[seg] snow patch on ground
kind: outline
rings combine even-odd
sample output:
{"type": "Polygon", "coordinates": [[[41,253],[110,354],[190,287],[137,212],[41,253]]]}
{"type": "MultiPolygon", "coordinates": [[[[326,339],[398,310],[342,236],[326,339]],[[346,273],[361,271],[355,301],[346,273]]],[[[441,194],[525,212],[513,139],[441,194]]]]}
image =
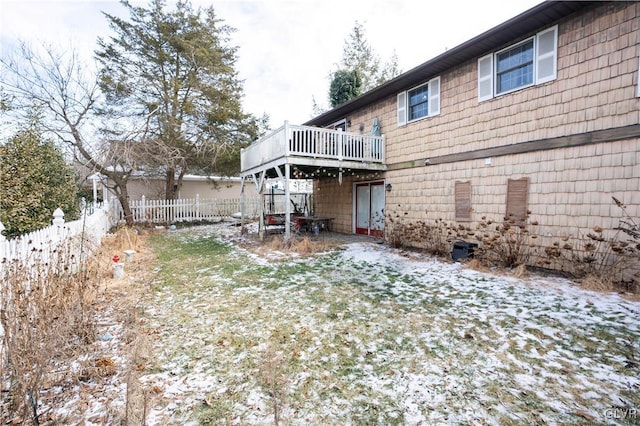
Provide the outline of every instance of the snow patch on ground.
{"type": "MultiPolygon", "coordinates": [[[[153,370],[140,372],[143,385],[160,390],[160,397],[147,413],[147,425],[198,424],[204,414],[232,424],[273,424],[274,404],[280,404],[281,419],[287,424],[428,424],[579,423],[589,418],[600,423],[617,423],[604,414],[613,407],[639,408],[640,403],[638,369],[630,364],[640,341],[640,304],[617,295],[585,291],[571,281],[533,276],[523,279],[472,270],[458,263],[447,263],[415,253],[403,253],[379,244],[351,243],[334,252],[303,258],[277,253],[263,256],[231,243],[240,239],[239,228],[220,225],[171,232],[177,244],[189,244],[200,239],[216,238],[230,245],[229,262],[238,261],[242,266],[230,274],[212,265],[198,267],[181,288],[158,281],[156,289],[142,304],[149,330],[153,332],[153,370]],[[278,388],[269,390],[269,382],[278,388]]],[[[126,392],[122,378],[114,377],[113,383],[103,389],[110,404],[123,405],[126,392]]],[[[99,332],[112,334],[112,345],[121,345],[123,331],[115,327],[99,332]]],[[[99,419],[100,400],[90,401],[86,412],[99,419]]],[[[71,400],[57,411],[69,410],[80,402],[71,400]]]]}

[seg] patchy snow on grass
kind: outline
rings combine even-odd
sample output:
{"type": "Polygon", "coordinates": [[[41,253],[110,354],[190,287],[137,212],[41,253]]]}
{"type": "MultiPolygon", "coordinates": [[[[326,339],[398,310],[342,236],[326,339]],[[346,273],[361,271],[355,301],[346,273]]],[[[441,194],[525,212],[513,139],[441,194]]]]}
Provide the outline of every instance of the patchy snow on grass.
{"type": "Polygon", "coordinates": [[[161,260],[152,292],[141,303],[147,335],[152,336],[152,360],[140,373],[142,385],[159,393],[145,413],[147,425],[184,424],[359,424],[547,424],[622,423],[611,414],[613,409],[638,409],[640,405],[637,351],[640,343],[640,304],[617,295],[584,291],[571,281],[533,276],[523,279],[472,270],[458,263],[448,263],[417,253],[405,253],[380,244],[351,243],[331,252],[306,256],[257,256],[248,244],[238,245],[240,229],[221,224],[166,233],[154,244],[161,260]]]}

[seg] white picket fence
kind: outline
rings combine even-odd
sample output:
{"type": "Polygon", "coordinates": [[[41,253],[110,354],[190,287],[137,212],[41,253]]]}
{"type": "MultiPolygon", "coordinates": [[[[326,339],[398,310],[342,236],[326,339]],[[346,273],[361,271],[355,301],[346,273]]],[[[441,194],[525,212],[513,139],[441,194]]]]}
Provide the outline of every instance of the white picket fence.
{"type": "MultiPolygon", "coordinates": [[[[82,210],[80,220],[65,222],[62,210],[58,209],[54,212],[51,226],[9,240],[1,234],[4,227],[0,221],[0,270],[4,261],[24,260],[29,256],[30,262],[47,261],[46,255],[58,245],[75,237],[83,236],[86,241],[90,240],[99,245],[101,239],[111,228],[124,220],[123,209],[115,199],[108,203],[98,206],[89,206],[82,210]]],[[[236,216],[241,210],[241,199],[211,199],[203,200],[198,197],[194,199],[164,200],[147,200],[143,197],[140,201],[131,201],[130,206],[136,223],[148,223],[165,224],[177,222],[214,221],[236,216]]],[[[259,211],[259,198],[246,198],[245,202],[245,218],[256,218],[259,211]]],[[[78,249],[89,249],[80,244],[78,249]]]]}
{"type": "MultiPolygon", "coordinates": [[[[110,203],[98,206],[93,206],[83,209],[79,220],[65,222],[62,210],[58,209],[54,212],[51,226],[8,240],[1,234],[4,227],[0,222],[0,272],[3,262],[18,260],[22,261],[29,257],[29,262],[47,262],[49,253],[62,243],[81,236],[83,241],[90,241],[98,246],[102,237],[114,226],[124,221],[123,209],[114,198],[110,203]]],[[[132,201],[130,205],[135,223],[145,223],[166,224],[178,222],[217,221],[229,218],[237,218],[241,210],[241,199],[200,199],[198,195],[195,199],[161,200],[148,200],[144,198],[138,201],[132,201]]],[[[252,219],[257,218],[260,211],[260,197],[245,198],[244,203],[245,218],[252,219]]],[[[81,243],[77,245],[77,250],[85,252],[75,254],[77,260],[90,254],[90,247],[81,243]]],[[[283,199],[274,206],[278,211],[284,211],[283,199]]]]}
{"type": "MultiPolygon", "coordinates": [[[[217,221],[238,216],[241,211],[241,198],[223,199],[202,199],[198,196],[192,199],[162,200],[148,200],[143,196],[141,200],[134,200],[129,203],[134,223],[145,223],[166,224],[180,222],[217,221]]],[[[255,218],[259,215],[260,198],[245,198],[244,203],[245,218],[255,218]]],[[[125,221],[124,212],[118,203],[115,214],[119,221],[125,221]]]]}
{"type": "MultiPolygon", "coordinates": [[[[110,209],[108,203],[96,208],[83,209],[79,220],[64,222],[64,212],[59,208],[54,212],[51,226],[8,240],[1,234],[5,227],[0,223],[0,272],[5,262],[18,261],[23,261],[29,258],[29,263],[48,261],[48,257],[56,247],[74,238],[80,241],[90,241],[94,244],[100,244],[101,239],[115,223],[113,216],[109,214],[110,209]]],[[[81,242],[73,246],[76,253],[72,253],[79,261],[90,251],[90,247],[81,242]]]]}

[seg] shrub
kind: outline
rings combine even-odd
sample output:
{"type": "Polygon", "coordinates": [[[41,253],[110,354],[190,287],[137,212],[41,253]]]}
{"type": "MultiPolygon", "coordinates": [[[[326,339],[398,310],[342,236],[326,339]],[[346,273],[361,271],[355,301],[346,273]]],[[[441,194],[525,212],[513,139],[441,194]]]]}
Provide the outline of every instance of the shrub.
{"type": "Polygon", "coordinates": [[[7,239],[40,229],[49,225],[55,208],[61,208],[65,213],[67,222],[78,217],[79,205],[72,169],[66,164],[62,154],[51,141],[43,140],[36,125],[29,129],[18,132],[4,145],[0,145],[0,220],[6,228],[4,232],[7,239]]]}
{"type": "Polygon", "coordinates": [[[85,270],[80,270],[71,249],[76,240],[53,248],[48,254],[34,249],[28,259],[11,261],[4,259],[0,265],[0,321],[2,336],[0,364],[0,385],[2,389],[0,400],[0,418],[3,424],[15,424],[24,422],[31,418],[34,424],[38,424],[39,395],[46,375],[56,363],[78,346],[86,343],[93,338],[93,317],[90,311],[94,290],[88,283],[88,276],[85,270]],[[49,259],[45,262],[40,259],[42,255],[49,259]]]}
{"type": "Polygon", "coordinates": [[[439,256],[447,256],[450,252],[452,240],[456,237],[460,237],[460,232],[454,230],[451,226],[441,219],[437,219],[432,223],[422,220],[412,222],[407,220],[408,212],[401,213],[391,212],[385,219],[385,233],[388,244],[395,248],[403,248],[412,247],[421,248],[432,254],[439,256]]]}
{"type": "Polygon", "coordinates": [[[637,267],[640,253],[640,244],[629,241],[621,241],[619,232],[607,237],[602,227],[596,226],[585,234],[577,231],[575,236],[564,236],[558,240],[554,241],[548,246],[543,248],[544,256],[537,262],[542,266],[570,273],[575,278],[591,283],[590,287],[604,289],[623,288],[635,291],[638,281],[638,271],[637,267]]]}
{"type": "Polygon", "coordinates": [[[385,217],[385,237],[390,246],[397,248],[422,248],[435,255],[448,256],[453,242],[457,240],[471,240],[479,243],[474,263],[477,267],[498,266],[506,268],[516,268],[520,275],[526,266],[537,266],[558,271],[570,273],[573,277],[590,283],[591,287],[603,289],[621,288],[637,292],[640,279],[640,229],[636,221],[628,215],[621,202],[614,198],[614,202],[623,209],[625,215],[613,234],[605,232],[602,227],[596,226],[585,233],[577,232],[575,236],[565,236],[549,243],[538,243],[545,238],[535,232],[538,223],[530,220],[530,211],[524,218],[516,218],[510,215],[498,223],[484,216],[475,228],[461,223],[454,224],[438,219],[431,223],[421,220],[411,222],[407,219],[408,213],[392,212],[385,217]]]}
{"type": "MultiPolygon", "coordinates": [[[[486,263],[494,264],[509,268],[516,267],[520,265],[528,265],[532,249],[535,245],[531,240],[535,239],[531,234],[528,228],[528,216],[525,218],[517,219],[512,216],[505,217],[503,222],[497,224],[483,216],[482,221],[479,223],[476,238],[481,244],[479,251],[479,257],[486,263]]],[[[535,221],[532,225],[536,225],[535,221]]]]}

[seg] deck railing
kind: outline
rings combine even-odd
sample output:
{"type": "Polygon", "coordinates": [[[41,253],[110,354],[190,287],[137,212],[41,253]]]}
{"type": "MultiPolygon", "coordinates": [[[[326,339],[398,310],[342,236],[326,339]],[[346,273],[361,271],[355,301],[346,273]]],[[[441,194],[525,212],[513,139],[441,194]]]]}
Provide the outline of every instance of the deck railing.
{"type": "Polygon", "coordinates": [[[281,158],[291,156],[316,158],[320,159],[353,161],[358,162],[384,164],[385,152],[384,136],[375,136],[307,126],[291,125],[285,122],[284,126],[259,139],[247,148],[242,150],[241,157],[241,168],[243,172],[268,163],[281,158]]]}

